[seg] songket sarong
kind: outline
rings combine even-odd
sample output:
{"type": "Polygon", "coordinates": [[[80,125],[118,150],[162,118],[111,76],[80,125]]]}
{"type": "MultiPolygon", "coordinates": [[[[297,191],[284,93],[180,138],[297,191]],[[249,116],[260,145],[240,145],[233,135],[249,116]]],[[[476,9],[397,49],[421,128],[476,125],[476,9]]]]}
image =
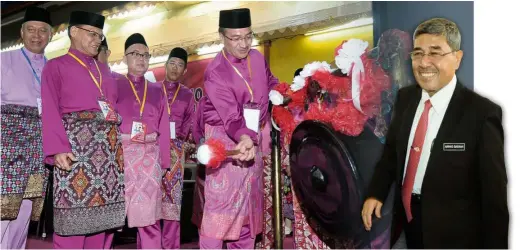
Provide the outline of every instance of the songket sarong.
{"type": "Polygon", "coordinates": [[[291,176],[289,175],[283,170],[283,177],[282,177],[284,182],[283,185],[283,194],[282,198],[283,204],[283,209],[284,219],[294,220],[294,213],[293,208],[292,193],[291,189],[292,187],[291,180],[291,176]]]}
{"type": "Polygon", "coordinates": [[[123,141],[125,168],[125,191],[126,211],[128,227],[143,227],[152,225],[161,219],[162,191],[161,193],[162,171],[160,161],[160,150],[157,141],[157,133],[146,134],[145,143],[140,143],[132,142],[129,135],[125,133],[122,137],[123,141]]]}
{"type": "Polygon", "coordinates": [[[31,220],[38,222],[43,206],[49,171],[45,167],[43,159],[42,145],[41,118],[36,107],[9,104],[1,106],[1,167],[0,171],[1,193],[1,220],[14,220],[17,218],[21,204],[23,199],[32,199],[32,209],[31,220]]]}
{"type": "Polygon", "coordinates": [[[171,161],[171,168],[162,179],[162,219],[180,221],[180,217],[182,198],[182,192],[184,169],[185,152],[183,149],[183,141],[176,139],[172,139],[170,143],[171,161]]]}
{"type": "Polygon", "coordinates": [[[66,171],[55,168],[54,175],[54,229],[57,234],[65,236],[74,235],[83,235],[96,233],[111,229],[122,227],[125,223],[124,178],[124,169],[121,138],[118,127],[121,119],[117,122],[106,121],[102,112],[83,111],[63,115],[63,122],[73,153],[78,160],[72,166],[72,171],[66,171]]]}
{"type": "MultiPolygon", "coordinates": [[[[316,232],[322,231],[318,228],[312,228],[308,221],[307,217],[302,210],[294,190],[292,187],[293,203],[295,220],[294,222],[295,224],[293,233],[295,248],[298,249],[355,249],[355,243],[350,241],[344,241],[337,239],[331,237],[326,234],[320,234],[316,232]]],[[[382,249],[386,247],[375,246],[370,249],[382,249]]]]}
{"type": "MultiPolygon", "coordinates": [[[[252,238],[262,232],[263,216],[263,174],[264,168],[262,156],[263,152],[267,152],[269,145],[264,144],[269,138],[269,128],[267,125],[264,129],[260,129],[258,141],[261,146],[257,148],[257,152],[254,161],[250,163],[240,163],[228,158],[216,169],[206,168],[206,176],[204,192],[205,194],[205,200],[203,217],[200,229],[200,234],[209,237],[222,240],[238,240],[243,226],[249,224],[252,238]]],[[[223,126],[212,126],[205,124],[205,139],[214,138],[223,142],[227,150],[232,150],[237,144],[229,138],[225,131],[223,126]]]]}

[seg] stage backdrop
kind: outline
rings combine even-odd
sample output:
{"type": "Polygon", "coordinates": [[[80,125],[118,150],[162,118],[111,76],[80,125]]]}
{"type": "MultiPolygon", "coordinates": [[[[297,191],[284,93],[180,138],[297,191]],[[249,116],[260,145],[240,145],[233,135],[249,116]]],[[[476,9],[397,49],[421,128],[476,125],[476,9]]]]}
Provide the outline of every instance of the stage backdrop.
{"type": "MultiPolygon", "coordinates": [[[[198,103],[198,102],[204,94],[203,81],[204,83],[204,73],[207,66],[214,58],[205,59],[196,61],[188,62],[187,73],[182,77],[182,82],[186,87],[190,88],[193,93],[194,98],[196,102],[194,103],[198,103]]],[[[146,74],[147,78],[152,81],[163,81],[165,78],[165,70],[164,63],[154,68],[151,68],[146,74]]]]}

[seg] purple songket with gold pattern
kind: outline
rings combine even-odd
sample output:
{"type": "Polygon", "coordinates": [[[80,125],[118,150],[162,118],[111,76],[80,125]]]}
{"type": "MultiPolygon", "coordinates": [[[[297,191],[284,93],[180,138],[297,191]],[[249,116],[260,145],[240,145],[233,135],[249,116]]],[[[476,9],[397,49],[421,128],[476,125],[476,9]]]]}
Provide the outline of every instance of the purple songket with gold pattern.
{"type": "Polygon", "coordinates": [[[2,148],[1,159],[1,220],[13,220],[17,218],[20,206],[23,199],[32,199],[33,205],[31,219],[38,222],[43,206],[43,198],[45,195],[49,171],[45,168],[42,151],[41,122],[37,108],[28,106],[9,104],[1,105],[1,144],[2,148]]]}
{"type": "Polygon", "coordinates": [[[55,169],[54,174],[54,231],[60,235],[82,235],[100,232],[109,229],[124,226],[124,176],[122,142],[117,123],[106,121],[102,112],[95,112],[85,111],[63,115],[63,122],[72,150],[78,161],[73,164],[71,171],[55,169]]]}

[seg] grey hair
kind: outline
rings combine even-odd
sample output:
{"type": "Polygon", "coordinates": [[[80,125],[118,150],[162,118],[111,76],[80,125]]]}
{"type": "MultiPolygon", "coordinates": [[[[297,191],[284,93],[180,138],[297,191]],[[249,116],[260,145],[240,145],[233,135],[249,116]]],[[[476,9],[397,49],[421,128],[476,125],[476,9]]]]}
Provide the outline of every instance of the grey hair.
{"type": "Polygon", "coordinates": [[[446,39],[448,44],[454,52],[455,51],[460,50],[461,39],[461,35],[458,26],[453,22],[447,19],[443,18],[433,18],[423,22],[419,24],[415,31],[413,37],[413,41],[419,36],[425,34],[444,36],[446,39]]]}

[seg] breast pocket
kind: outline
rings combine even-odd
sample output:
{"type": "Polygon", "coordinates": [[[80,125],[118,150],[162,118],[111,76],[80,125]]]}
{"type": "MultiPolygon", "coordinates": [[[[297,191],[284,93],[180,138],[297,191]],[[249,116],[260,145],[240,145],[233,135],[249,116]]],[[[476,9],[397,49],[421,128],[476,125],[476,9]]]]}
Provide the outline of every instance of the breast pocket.
{"type": "Polygon", "coordinates": [[[476,172],[475,161],[475,146],[473,142],[457,136],[456,139],[435,142],[433,150],[430,157],[430,162],[433,166],[429,171],[433,172],[433,179],[439,187],[439,192],[455,199],[459,199],[468,198],[470,187],[475,181],[476,172]],[[443,183],[447,183],[450,185],[440,185],[443,183]]]}
{"type": "Polygon", "coordinates": [[[461,139],[460,137],[456,139],[445,140],[437,142],[439,144],[434,145],[434,149],[439,156],[439,158],[444,160],[445,163],[455,167],[467,166],[470,165],[473,159],[475,148],[474,141],[462,137],[461,139]]]}

